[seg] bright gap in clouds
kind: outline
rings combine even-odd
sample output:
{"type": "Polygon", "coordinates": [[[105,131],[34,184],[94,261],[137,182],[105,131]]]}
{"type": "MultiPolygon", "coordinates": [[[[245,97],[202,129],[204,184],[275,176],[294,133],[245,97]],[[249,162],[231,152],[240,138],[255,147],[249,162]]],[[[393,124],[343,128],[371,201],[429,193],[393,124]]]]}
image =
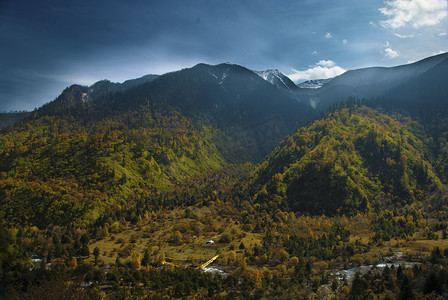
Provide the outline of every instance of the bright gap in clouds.
{"type": "Polygon", "coordinates": [[[389,28],[396,29],[410,25],[415,28],[418,28],[422,26],[431,26],[439,24],[447,15],[447,6],[448,8],[447,0],[392,0],[390,1],[386,1],[386,6],[379,9],[381,13],[387,17],[387,20],[381,21],[381,26],[389,28]]]}
{"type": "Polygon", "coordinates": [[[342,74],[347,71],[341,67],[336,65],[334,61],[330,60],[320,60],[315,66],[303,71],[292,69],[293,73],[288,75],[287,75],[293,82],[298,83],[309,80],[320,79],[325,79],[332,78],[338,76],[342,74]]]}

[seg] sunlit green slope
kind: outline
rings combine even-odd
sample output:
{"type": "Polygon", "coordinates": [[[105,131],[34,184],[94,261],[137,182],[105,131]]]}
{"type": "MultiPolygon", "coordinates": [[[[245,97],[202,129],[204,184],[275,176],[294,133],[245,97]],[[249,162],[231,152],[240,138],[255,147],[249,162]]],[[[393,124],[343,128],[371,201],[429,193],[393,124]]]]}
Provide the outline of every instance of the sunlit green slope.
{"type": "Polygon", "coordinates": [[[399,205],[416,200],[421,200],[423,195],[441,186],[440,181],[433,171],[432,167],[425,155],[428,151],[420,126],[409,119],[398,116],[390,116],[370,108],[353,106],[336,111],[307,127],[299,129],[295,134],[286,139],[282,143],[258,169],[253,183],[257,202],[268,203],[272,206],[288,207],[295,211],[317,214],[353,213],[357,211],[364,211],[375,205],[380,207],[388,204],[399,205]]]}
{"type": "Polygon", "coordinates": [[[219,136],[219,132],[206,125],[196,123],[181,116],[177,111],[152,112],[143,107],[138,111],[117,114],[89,122],[70,116],[43,116],[20,124],[11,130],[0,134],[0,212],[3,218],[13,222],[44,226],[51,224],[65,224],[75,221],[92,221],[107,207],[125,205],[127,200],[138,195],[146,195],[158,190],[162,191],[187,178],[212,170],[216,170],[225,164],[212,139],[219,136]]]}

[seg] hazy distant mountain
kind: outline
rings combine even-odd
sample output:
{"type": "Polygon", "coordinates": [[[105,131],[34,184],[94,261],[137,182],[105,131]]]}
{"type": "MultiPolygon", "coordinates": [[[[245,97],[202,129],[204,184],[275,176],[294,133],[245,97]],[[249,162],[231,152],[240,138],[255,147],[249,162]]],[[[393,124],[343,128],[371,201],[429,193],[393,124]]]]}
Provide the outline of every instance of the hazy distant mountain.
{"type": "Polygon", "coordinates": [[[321,111],[325,110],[331,105],[336,102],[343,101],[350,97],[372,99],[388,96],[398,97],[402,99],[416,96],[415,91],[420,95],[427,95],[432,94],[439,100],[448,89],[448,85],[442,82],[442,78],[448,78],[448,68],[446,67],[447,53],[436,56],[430,57],[415,63],[394,67],[387,68],[383,67],[374,67],[348,71],[330,81],[322,87],[318,89],[303,89],[299,90],[299,97],[303,103],[308,103],[312,106],[321,111]],[[417,78],[424,78],[425,84],[415,84],[420,80],[417,78]],[[440,92],[436,95],[430,90],[435,89],[440,92]],[[403,89],[408,85],[410,89],[403,89]],[[427,84],[431,82],[431,87],[427,84]]]}
{"type": "Polygon", "coordinates": [[[397,106],[412,110],[417,105],[421,109],[429,109],[439,111],[448,105],[448,87],[447,83],[448,73],[448,55],[443,55],[444,59],[426,71],[421,73],[390,89],[383,95],[386,100],[392,101],[397,106]]]}
{"type": "Polygon", "coordinates": [[[221,64],[214,66],[203,64],[199,64],[191,68],[165,74],[161,76],[149,75],[135,80],[127,81],[121,84],[103,80],[96,83],[89,87],[74,85],[68,88],[54,101],[46,105],[67,108],[78,105],[87,105],[94,108],[99,106],[102,110],[125,109],[134,108],[147,102],[164,103],[179,108],[186,114],[199,114],[212,120],[222,126],[234,126],[238,125],[247,126],[261,121],[280,116],[290,125],[303,124],[305,119],[313,118],[314,114],[310,109],[284,94],[272,86],[281,86],[285,89],[295,90],[297,86],[284,75],[277,71],[270,71],[265,74],[270,81],[264,80],[251,71],[241,66],[229,64],[221,64]]]}
{"type": "Polygon", "coordinates": [[[11,112],[7,113],[0,113],[0,129],[8,125],[13,124],[27,117],[30,113],[28,112],[11,112]]]}
{"type": "Polygon", "coordinates": [[[150,74],[139,78],[125,81],[122,83],[115,83],[108,80],[102,80],[95,83],[89,87],[75,84],[67,88],[53,101],[43,106],[41,110],[46,111],[55,109],[67,108],[86,103],[91,102],[98,98],[107,94],[111,94],[119,92],[124,92],[139,85],[149,82],[157,78],[159,75],[150,74]]]}
{"type": "Polygon", "coordinates": [[[320,88],[333,79],[331,78],[327,78],[329,79],[320,79],[308,80],[296,85],[300,88],[312,89],[316,89],[320,88]]]}
{"type": "MultiPolygon", "coordinates": [[[[284,94],[250,70],[238,65],[222,64],[214,66],[203,64],[199,64],[192,68],[164,75],[150,83],[140,87],[141,92],[156,99],[163,98],[169,104],[180,108],[185,113],[200,113],[217,122],[219,126],[247,126],[276,117],[281,117],[286,126],[290,128],[302,123],[307,119],[315,115],[310,109],[284,94]]],[[[273,78],[273,82],[281,82],[280,75],[273,78]]],[[[286,76],[284,80],[285,85],[295,86],[291,81],[288,85],[286,76]]]]}
{"type": "Polygon", "coordinates": [[[160,75],[150,74],[149,74],[136,79],[127,80],[125,81],[121,84],[121,88],[122,90],[126,90],[144,83],[152,81],[156,79],[160,75]]]}

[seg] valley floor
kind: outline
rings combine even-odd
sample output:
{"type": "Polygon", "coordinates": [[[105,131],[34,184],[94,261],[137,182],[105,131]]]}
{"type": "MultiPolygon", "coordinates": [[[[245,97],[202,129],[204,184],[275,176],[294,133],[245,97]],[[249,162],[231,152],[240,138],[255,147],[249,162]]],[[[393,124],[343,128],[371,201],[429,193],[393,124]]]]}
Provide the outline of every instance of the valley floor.
{"type": "MultiPolygon", "coordinates": [[[[445,223],[427,217],[413,220],[415,231],[407,236],[393,236],[385,240],[377,238],[381,233],[373,226],[382,217],[372,213],[361,214],[351,217],[304,216],[277,210],[276,214],[268,214],[259,207],[246,203],[237,209],[232,203],[216,200],[205,206],[199,205],[169,210],[148,211],[134,224],[124,219],[115,221],[110,220],[93,231],[91,239],[86,239],[84,230],[79,228],[77,233],[88,248],[87,255],[69,255],[73,248],[83,248],[77,242],[60,244],[62,255],[53,258],[48,257],[51,241],[39,245],[40,253],[48,253],[44,260],[48,263],[44,269],[37,266],[33,272],[54,282],[51,272],[61,272],[67,276],[79,279],[86,297],[95,298],[100,295],[109,299],[132,298],[156,298],[164,296],[175,298],[254,298],[377,299],[396,297],[402,299],[408,293],[417,298],[432,297],[447,297],[447,281],[448,242],[445,223]],[[197,267],[218,255],[208,268],[202,269],[197,267]]],[[[12,298],[27,295],[39,286],[31,285],[25,295],[16,291],[11,293],[12,298]]],[[[43,242],[43,232],[34,231],[35,236],[43,242]]],[[[404,216],[393,216],[390,218],[400,220],[404,216]]]]}

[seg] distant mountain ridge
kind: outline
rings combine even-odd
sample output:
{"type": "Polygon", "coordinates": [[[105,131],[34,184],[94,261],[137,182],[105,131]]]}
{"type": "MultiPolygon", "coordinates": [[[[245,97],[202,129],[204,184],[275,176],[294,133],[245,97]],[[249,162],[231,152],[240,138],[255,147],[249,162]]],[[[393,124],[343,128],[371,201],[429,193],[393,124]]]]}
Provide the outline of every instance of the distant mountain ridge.
{"type": "Polygon", "coordinates": [[[106,80],[99,81],[90,86],[84,86],[75,84],[67,88],[53,101],[48,103],[41,108],[45,111],[49,109],[60,108],[67,108],[94,101],[101,96],[120,92],[124,92],[137,86],[156,79],[159,75],[150,74],[139,78],[125,81],[122,83],[117,83],[106,80]]]}
{"type": "Polygon", "coordinates": [[[446,100],[446,96],[448,89],[448,85],[442,82],[444,78],[448,78],[448,69],[447,65],[448,53],[433,56],[414,63],[400,66],[387,68],[383,67],[372,67],[348,71],[341,75],[334,78],[319,89],[299,89],[298,96],[302,103],[308,103],[319,111],[324,111],[334,103],[344,101],[349,97],[369,99],[377,99],[382,97],[393,98],[391,101],[398,98],[402,99],[416,96],[415,92],[420,95],[425,94],[433,94],[433,100],[441,101],[446,100]],[[432,82],[431,87],[418,83],[419,77],[427,83],[432,82]],[[437,95],[433,91],[434,89],[438,91],[437,95]],[[410,88],[402,88],[406,86],[410,88]]]}
{"type": "MultiPolygon", "coordinates": [[[[129,80],[122,83],[114,83],[107,80],[101,80],[89,87],[74,84],[69,87],[54,101],[47,103],[42,110],[52,110],[56,107],[66,108],[78,105],[85,105],[101,98],[104,103],[111,104],[104,99],[116,93],[123,93],[151,82],[161,77],[164,82],[164,86],[159,85],[160,90],[168,86],[170,78],[177,78],[177,73],[205,71],[210,78],[201,77],[201,80],[208,80],[207,84],[200,86],[195,86],[195,96],[207,97],[215,102],[219,97],[225,98],[251,94],[255,96],[253,85],[248,85],[247,90],[244,86],[234,83],[226,87],[226,70],[245,70],[247,76],[253,83],[257,82],[252,73],[263,79],[287,97],[295,100],[302,104],[320,112],[327,110],[332,104],[345,100],[350,97],[367,99],[392,98],[404,105],[409,98],[414,98],[413,102],[415,107],[415,98],[430,94],[435,102],[445,100],[448,87],[442,80],[448,76],[448,69],[447,65],[448,54],[444,53],[410,64],[387,68],[383,67],[373,67],[347,71],[343,74],[331,79],[310,80],[297,85],[292,82],[289,78],[278,70],[274,69],[263,71],[251,71],[241,66],[226,64],[212,66],[204,64],[199,64],[195,67],[162,75],[146,75],[140,78],[129,80]],[[215,80],[214,84],[218,83],[222,89],[212,94],[203,90],[215,80]]],[[[297,122],[303,124],[310,120],[311,112],[301,114],[307,108],[301,107],[298,111],[302,119],[297,122]]],[[[1,119],[7,119],[13,122],[18,121],[22,118],[11,118],[1,115],[0,124],[7,124],[1,119]]],[[[278,99],[271,90],[269,94],[271,99],[278,99]]],[[[200,81],[188,82],[184,80],[186,84],[198,84],[200,81]]],[[[166,90],[166,94],[171,94],[167,99],[172,98],[172,93],[166,90]]],[[[262,91],[259,97],[264,98],[262,91]]],[[[179,94],[185,94],[181,90],[179,94]]],[[[190,109],[184,105],[184,109],[190,109]]],[[[207,105],[211,103],[202,103],[207,105]]]]}
{"type": "Polygon", "coordinates": [[[322,87],[333,79],[334,78],[329,78],[327,79],[320,79],[308,80],[303,82],[299,84],[296,85],[301,88],[313,89],[317,89],[322,87]]]}
{"type": "Polygon", "coordinates": [[[0,113],[0,129],[8,125],[14,124],[25,118],[30,115],[30,112],[11,112],[7,113],[0,113]]]}

